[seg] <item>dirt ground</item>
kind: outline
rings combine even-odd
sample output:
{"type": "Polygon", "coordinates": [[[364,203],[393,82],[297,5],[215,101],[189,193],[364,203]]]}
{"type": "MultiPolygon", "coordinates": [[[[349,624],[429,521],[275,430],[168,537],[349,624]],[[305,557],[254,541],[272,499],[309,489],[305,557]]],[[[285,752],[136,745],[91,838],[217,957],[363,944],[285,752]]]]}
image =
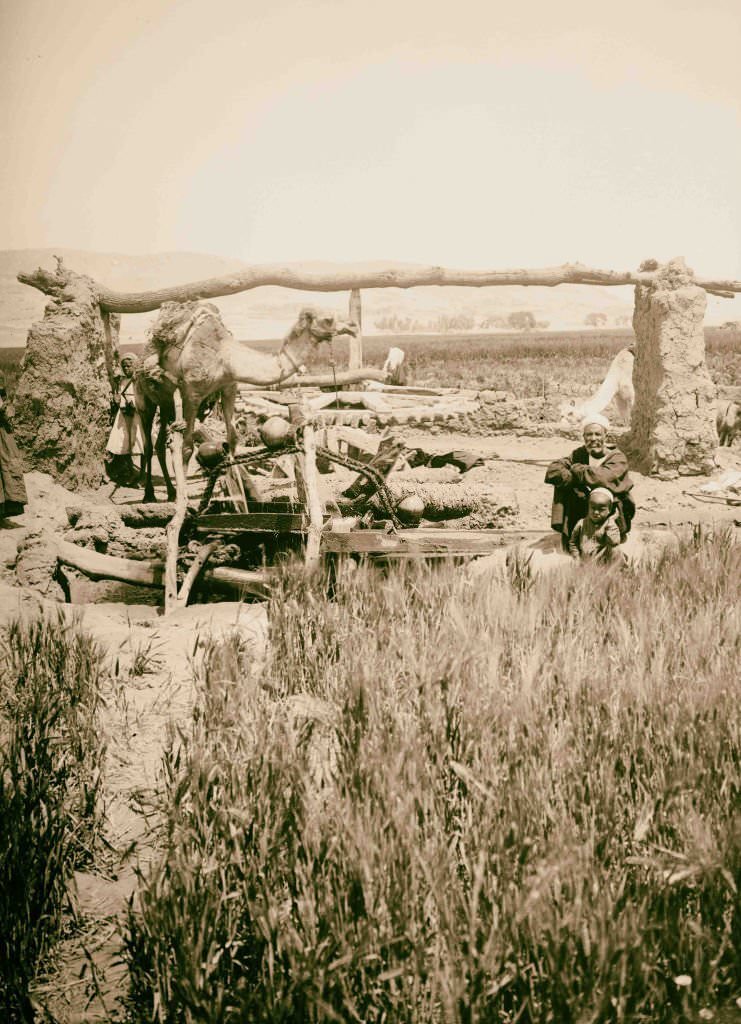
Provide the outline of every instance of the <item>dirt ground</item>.
{"type": "MultiPolygon", "coordinates": [[[[60,530],[66,523],[65,505],[87,502],[119,502],[136,500],[135,492],[109,491],[72,495],[39,474],[28,475],[29,503],[25,514],[0,528],[0,622],[17,615],[34,615],[41,609],[80,622],[100,643],[110,667],[101,722],[106,749],[105,798],[109,851],[95,872],[77,875],[77,912],[80,928],[60,946],[55,972],[37,995],[60,1022],[115,1020],[121,1013],[119,1001],[127,986],[120,959],[120,921],[135,887],[135,869],[145,866],[152,852],[145,793],[157,786],[161,755],[172,726],[187,726],[193,698],[193,675],[207,635],[237,631],[252,644],[256,659],[265,656],[267,621],[265,605],[229,603],[198,605],[177,611],[165,620],[159,607],[143,604],[105,603],[60,606],[18,586],[13,569],[18,540],[30,529],[60,530]]],[[[523,437],[507,434],[476,438],[461,434],[404,431],[407,445],[439,453],[461,448],[481,454],[486,464],[467,473],[468,483],[479,481],[501,492],[502,502],[517,508],[516,525],[524,530],[548,529],[552,490],[542,482],[547,462],[571,451],[575,443],[561,436],[523,437]]],[[[710,478],[693,477],[664,482],[634,473],[637,513],[634,530],[695,524],[741,526],[741,507],[694,497],[710,478]]],[[[716,478],[741,469],[741,443],[719,450],[716,478]]]]}
{"type": "MultiPolygon", "coordinates": [[[[451,432],[432,436],[427,432],[405,432],[404,437],[409,446],[442,452],[459,448],[478,452],[487,460],[485,470],[477,469],[472,472],[486,477],[486,482],[502,489],[502,495],[513,496],[519,511],[516,524],[523,529],[548,529],[552,489],[543,483],[546,464],[570,452],[578,443],[558,435],[547,437],[520,437],[513,434],[498,434],[489,438],[471,437],[451,432]]],[[[741,523],[741,508],[691,497],[704,485],[728,472],[741,470],[741,444],[737,441],[732,448],[718,449],[718,470],[712,477],[685,477],[672,481],[663,481],[630,471],[635,484],[633,494],[638,510],[635,527],[691,525],[700,521],[708,524],[741,523]]]]}

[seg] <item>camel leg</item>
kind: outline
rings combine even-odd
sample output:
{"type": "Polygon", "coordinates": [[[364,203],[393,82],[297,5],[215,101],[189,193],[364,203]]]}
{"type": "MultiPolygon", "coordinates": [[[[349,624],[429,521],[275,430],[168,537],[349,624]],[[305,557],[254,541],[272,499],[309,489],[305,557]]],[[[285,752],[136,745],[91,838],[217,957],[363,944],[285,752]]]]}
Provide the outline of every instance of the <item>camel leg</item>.
{"type": "Polygon", "coordinates": [[[156,453],[166,487],[168,500],[173,502],[176,497],[176,493],[175,488],[170,477],[167,465],[167,427],[172,421],[162,415],[162,411],[160,411],[160,426],[156,443],[156,453]]]}
{"type": "Polygon", "coordinates": [[[230,452],[234,454],[237,443],[237,433],[233,425],[235,405],[238,392],[237,385],[223,387],[221,395],[221,402],[226,431],[226,437],[230,452]]]}
{"type": "Polygon", "coordinates": [[[153,453],[152,432],[154,417],[156,409],[148,407],[140,411],[142,424],[144,452],[143,453],[145,477],[145,486],[143,498],[143,503],[152,503],[156,501],[152,479],[152,463],[153,453]]]}
{"type": "Polygon", "coordinates": [[[620,417],[621,419],[630,424],[631,412],[631,402],[618,391],[614,397],[614,401],[620,417]]]}
{"type": "Polygon", "coordinates": [[[181,390],[181,394],[183,403],[183,418],[185,422],[185,427],[183,433],[182,458],[184,474],[187,479],[187,472],[194,448],[194,441],[195,425],[198,409],[198,404],[193,401],[190,397],[181,390]]]}

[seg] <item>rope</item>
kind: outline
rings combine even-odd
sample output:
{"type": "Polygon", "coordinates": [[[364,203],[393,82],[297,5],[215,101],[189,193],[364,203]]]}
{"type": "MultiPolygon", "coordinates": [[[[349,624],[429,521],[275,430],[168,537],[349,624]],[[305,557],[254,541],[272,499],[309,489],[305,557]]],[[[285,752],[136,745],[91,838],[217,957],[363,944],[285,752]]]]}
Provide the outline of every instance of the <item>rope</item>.
{"type": "MultiPolygon", "coordinates": [[[[496,456],[498,461],[519,464],[546,467],[550,465],[550,462],[545,460],[531,459],[521,459],[496,456]]],[[[482,456],[483,458],[487,458],[487,456],[482,456]]]]}
{"type": "Polygon", "coordinates": [[[701,502],[710,503],[719,503],[731,506],[741,506],[741,494],[737,497],[733,497],[716,494],[701,494],[697,492],[683,491],[684,495],[695,499],[701,502]]]}
{"type": "MultiPolygon", "coordinates": [[[[376,492],[382,509],[388,516],[395,528],[404,528],[395,511],[393,495],[389,489],[382,474],[377,470],[367,464],[317,445],[317,453],[329,461],[346,467],[364,476],[376,485],[376,492]]],[[[229,468],[236,466],[245,466],[258,465],[275,457],[276,450],[263,448],[250,453],[226,458],[208,473],[206,485],[195,516],[202,515],[211,500],[217,479],[229,468]]],[[[279,449],[279,455],[300,453],[299,445],[292,445],[279,449]]]]}
{"type": "Polygon", "coordinates": [[[381,472],[366,464],[339,454],[328,449],[317,446],[317,453],[331,461],[347,467],[371,480],[376,486],[376,493],[383,511],[387,514],[394,527],[398,529],[403,528],[403,524],[396,514],[394,506],[394,497],[389,489],[381,472]]]}

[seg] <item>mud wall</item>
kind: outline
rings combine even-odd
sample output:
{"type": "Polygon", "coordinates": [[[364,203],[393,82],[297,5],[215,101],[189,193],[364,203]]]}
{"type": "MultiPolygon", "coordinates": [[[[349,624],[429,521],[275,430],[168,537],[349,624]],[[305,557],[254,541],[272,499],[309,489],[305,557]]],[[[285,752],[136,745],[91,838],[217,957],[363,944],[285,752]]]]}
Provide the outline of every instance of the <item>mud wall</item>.
{"type": "Polygon", "coordinates": [[[26,353],[14,398],[16,438],[23,452],[26,468],[46,472],[66,486],[98,485],[103,477],[103,459],[109,428],[111,385],[109,375],[117,342],[120,318],[116,315],[101,315],[95,284],[91,279],[66,270],[60,262],[56,275],[46,275],[44,291],[50,296],[42,320],[33,324],[28,334],[26,353]]]}
{"type": "Polygon", "coordinates": [[[633,323],[636,339],[633,379],[635,395],[630,434],[622,443],[636,469],[666,478],[712,472],[718,442],[715,425],[715,387],[706,368],[703,323],[707,293],[692,282],[692,274],[680,258],[661,266],[645,263],[640,269],[657,269],[656,279],[650,284],[636,286],[633,323]]]}

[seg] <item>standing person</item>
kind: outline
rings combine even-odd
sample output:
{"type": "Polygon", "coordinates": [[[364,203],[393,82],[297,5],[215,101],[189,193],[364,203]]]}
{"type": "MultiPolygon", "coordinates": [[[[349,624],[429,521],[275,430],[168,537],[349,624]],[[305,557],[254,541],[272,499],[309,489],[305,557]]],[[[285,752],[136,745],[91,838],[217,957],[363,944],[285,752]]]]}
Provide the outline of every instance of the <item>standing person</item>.
{"type": "Polygon", "coordinates": [[[589,493],[597,487],[607,488],[614,498],[616,520],[622,541],[627,536],[635,513],[635,506],[630,495],[633,484],[628,472],[628,463],[625,454],[615,447],[607,444],[608,420],[600,414],[590,414],[582,424],[584,444],[572,451],[571,455],[552,462],[547,469],[544,481],[554,487],[551,522],[552,528],[561,534],[563,547],[567,550],[571,534],[578,521],[587,515],[589,493]]]}
{"type": "Polygon", "coordinates": [[[137,360],[128,354],[121,358],[122,377],[119,382],[118,390],[114,393],[112,405],[114,420],[106,447],[105,464],[106,473],[111,480],[120,486],[134,486],[139,483],[142,467],[142,459],[144,448],[144,439],[141,420],[134,401],[134,374],[137,360]]]}
{"type": "Polygon", "coordinates": [[[5,375],[0,372],[0,520],[8,517],[22,514],[28,501],[23,475],[22,461],[13,434],[10,408],[7,403],[5,375]]]}

